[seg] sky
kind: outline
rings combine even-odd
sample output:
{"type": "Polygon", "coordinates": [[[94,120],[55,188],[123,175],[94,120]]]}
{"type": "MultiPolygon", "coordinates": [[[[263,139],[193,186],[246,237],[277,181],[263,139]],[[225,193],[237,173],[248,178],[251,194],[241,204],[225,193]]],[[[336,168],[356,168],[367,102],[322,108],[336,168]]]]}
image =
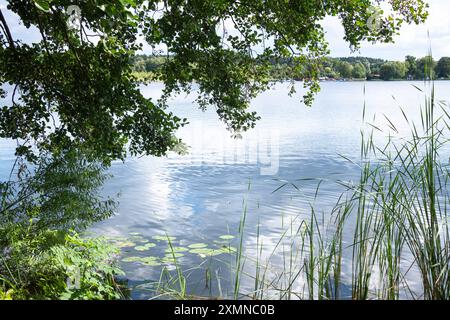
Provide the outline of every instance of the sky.
{"type": "Polygon", "coordinates": [[[433,55],[436,60],[443,56],[450,56],[450,0],[427,0],[430,6],[429,11],[430,14],[426,23],[419,25],[414,24],[410,25],[405,24],[402,28],[399,35],[395,37],[395,43],[391,44],[379,44],[363,43],[360,52],[352,54],[347,43],[343,40],[344,30],[342,26],[337,18],[328,18],[324,21],[323,25],[327,33],[326,37],[330,45],[331,56],[336,57],[340,57],[352,55],[378,58],[382,58],[388,60],[404,60],[405,56],[410,55],[419,57],[427,54],[430,47],[430,41],[433,55]]]}
{"type": "MultiPolygon", "coordinates": [[[[325,19],[322,24],[325,29],[327,39],[330,45],[331,56],[335,57],[352,56],[363,56],[386,59],[387,60],[404,60],[405,55],[413,55],[418,57],[426,55],[430,46],[430,41],[433,55],[437,60],[443,56],[450,56],[450,0],[428,0],[430,7],[430,15],[426,23],[421,25],[403,25],[400,35],[395,37],[395,43],[391,44],[379,44],[363,43],[359,52],[351,53],[348,43],[343,40],[344,32],[343,28],[338,19],[333,17],[325,19]],[[430,38],[427,37],[429,32],[430,38]]],[[[13,13],[6,11],[6,0],[0,0],[0,6],[10,27],[12,33],[15,38],[20,38],[26,42],[40,41],[40,37],[37,30],[28,30],[22,25],[20,25],[18,18],[13,13]]]]}

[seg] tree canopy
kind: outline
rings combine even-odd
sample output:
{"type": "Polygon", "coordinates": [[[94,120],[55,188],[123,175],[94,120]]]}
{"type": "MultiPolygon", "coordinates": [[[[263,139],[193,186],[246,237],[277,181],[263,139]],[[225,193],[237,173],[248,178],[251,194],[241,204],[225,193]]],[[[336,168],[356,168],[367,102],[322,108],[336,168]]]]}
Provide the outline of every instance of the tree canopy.
{"type": "Polygon", "coordinates": [[[397,62],[389,62],[382,65],[380,69],[380,76],[383,80],[387,80],[402,79],[405,77],[407,69],[405,63],[395,61],[397,62]]]}
{"type": "MultiPolygon", "coordinates": [[[[294,0],[278,1],[248,0],[168,0],[162,1],[140,0],[10,0],[6,9],[15,13],[27,28],[35,27],[41,35],[41,41],[32,44],[26,43],[8,27],[8,22],[0,9],[0,85],[9,92],[12,101],[0,108],[0,137],[18,139],[23,142],[16,152],[33,161],[36,150],[57,153],[69,146],[88,151],[107,162],[130,154],[163,155],[181,142],[175,137],[176,129],[188,122],[167,111],[168,98],[177,92],[191,90],[193,82],[198,85],[198,103],[201,108],[214,107],[219,117],[233,131],[244,131],[253,127],[259,116],[248,110],[250,100],[269,86],[269,65],[275,60],[292,58],[294,71],[306,78],[304,85],[310,89],[303,99],[308,106],[312,103],[314,93],[318,91],[318,68],[320,61],[328,52],[324,31],[319,23],[327,16],[338,16],[345,30],[345,38],[353,49],[357,49],[363,40],[391,42],[403,23],[421,23],[427,18],[427,4],[422,0],[358,0],[304,1],[294,0]],[[155,101],[144,97],[139,89],[139,83],[132,73],[133,57],[145,44],[156,50],[162,47],[170,58],[165,60],[158,78],[165,86],[163,98],[155,101]],[[384,4],[390,10],[383,12],[377,7],[384,4]]],[[[2,89],[0,94],[4,99],[7,93],[2,89]]]]}
{"type": "Polygon", "coordinates": [[[438,62],[436,66],[436,72],[438,77],[445,78],[450,78],[450,57],[442,57],[438,62]]]}

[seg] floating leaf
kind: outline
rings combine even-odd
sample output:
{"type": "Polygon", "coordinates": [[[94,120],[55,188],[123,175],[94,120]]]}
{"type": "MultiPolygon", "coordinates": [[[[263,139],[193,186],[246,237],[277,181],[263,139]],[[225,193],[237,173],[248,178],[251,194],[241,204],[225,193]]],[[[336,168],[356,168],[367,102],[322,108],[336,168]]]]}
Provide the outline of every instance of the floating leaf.
{"type": "Polygon", "coordinates": [[[176,240],[176,237],[156,235],[151,238],[158,241],[168,241],[168,240],[172,241],[176,240]]]}
{"type": "Polygon", "coordinates": [[[156,246],[156,244],[152,243],[146,243],[148,244],[138,246],[137,245],[134,249],[138,251],[145,251],[156,246]]]}
{"type": "Polygon", "coordinates": [[[176,263],[176,259],[184,256],[184,254],[180,253],[174,253],[175,257],[175,258],[171,255],[173,254],[166,254],[161,260],[163,263],[170,264],[176,263]]]}
{"type": "Polygon", "coordinates": [[[206,248],[208,245],[204,243],[194,243],[196,244],[192,244],[188,246],[188,248],[193,249],[195,249],[206,248]]]}
{"type": "Polygon", "coordinates": [[[181,252],[185,252],[189,250],[188,248],[184,247],[174,247],[166,249],[166,253],[170,253],[172,252],[176,253],[181,252]]]}
{"type": "Polygon", "coordinates": [[[217,244],[222,246],[223,245],[228,245],[230,241],[226,240],[214,240],[213,242],[217,244]]]}
{"type": "Polygon", "coordinates": [[[235,236],[231,235],[223,235],[219,237],[220,239],[227,240],[231,240],[235,238],[235,236]]]}
{"type": "Polygon", "coordinates": [[[164,258],[173,258],[174,255],[176,257],[174,258],[179,258],[184,256],[185,255],[181,253],[177,253],[175,252],[173,253],[169,253],[164,256],[164,258]]]}
{"type": "Polygon", "coordinates": [[[140,262],[148,266],[160,266],[162,262],[158,261],[158,258],[153,256],[148,256],[150,257],[145,257],[140,259],[140,262]]]}
{"type": "Polygon", "coordinates": [[[120,242],[116,242],[115,245],[120,248],[133,247],[137,245],[133,242],[129,241],[118,241],[120,242]]]}
{"type": "Polygon", "coordinates": [[[154,260],[150,261],[142,262],[144,265],[149,266],[155,267],[157,266],[161,266],[162,264],[161,262],[154,260]]]}
{"type": "Polygon", "coordinates": [[[219,249],[220,250],[216,250],[208,248],[200,248],[198,249],[193,249],[189,251],[191,253],[200,255],[201,257],[208,256],[214,256],[219,255],[225,253],[219,249]]]}
{"type": "Polygon", "coordinates": [[[161,264],[157,257],[151,256],[147,257],[127,257],[121,260],[124,262],[137,262],[143,264],[147,266],[160,266],[161,264]]]}
{"type": "Polygon", "coordinates": [[[228,254],[237,252],[237,248],[234,247],[224,246],[221,248],[217,250],[219,250],[225,254],[228,254]]]}
{"type": "Polygon", "coordinates": [[[130,234],[130,235],[134,236],[138,236],[142,235],[138,232],[132,232],[128,234],[130,234]]]}
{"type": "Polygon", "coordinates": [[[138,262],[143,258],[137,257],[133,257],[134,256],[130,257],[127,257],[121,260],[124,262],[138,262]]]}

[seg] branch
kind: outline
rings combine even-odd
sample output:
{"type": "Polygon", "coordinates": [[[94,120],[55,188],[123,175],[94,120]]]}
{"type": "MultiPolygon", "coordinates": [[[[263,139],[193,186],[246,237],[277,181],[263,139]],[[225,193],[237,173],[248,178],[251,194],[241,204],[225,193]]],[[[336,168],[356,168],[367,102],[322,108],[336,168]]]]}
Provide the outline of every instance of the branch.
{"type": "Polygon", "coordinates": [[[0,11],[0,20],[3,26],[6,33],[6,36],[8,41],[11,48],[15,48],[14,42],[9,28],[7,23],[4,17],[1,8],[0,11]]]}

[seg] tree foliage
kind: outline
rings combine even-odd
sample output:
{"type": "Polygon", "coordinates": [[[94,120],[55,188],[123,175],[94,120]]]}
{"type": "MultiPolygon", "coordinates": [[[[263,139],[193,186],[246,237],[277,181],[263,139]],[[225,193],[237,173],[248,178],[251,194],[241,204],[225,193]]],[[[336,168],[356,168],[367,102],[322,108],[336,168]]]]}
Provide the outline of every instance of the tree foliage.
{"type": "Polygon", "coordinates": [[[258,119],[257,114],[248,111],[250,100],[269,86],[269,63],[291,57],[293,73],[307,79],[303,84],[310,89],[303,99],[310,106],[318,89],[318,65],[328,51],[320,21],[329,16],[338,16],[345,30],[345,38],[353,49],[357,49],[363,40],[389,42],[399,30],[402,23],[422,23],[427,15],[427,6],[423,0],[389,0],[373,2],[369,0],[328,1],[196,0],[168,0],[164,1],[124,0],[10,0],[7,8],[18,15],[24,26],[37,28],[42,38],[38,43],[26,44],[8,28],[8,24],[1,13],[0,26],[0,84],[9,83],[12,87],[9,92],[12,102],[0,109],[0,137],[18,139],[24,142],[16,153],[35,159],[31,146],[35,144],[38,150],[60,151],[69,146],[89,150],[106,162],[132,154],[163,155],[181,142],[175,137],[176,130],[187,122],[166,111],[169,96],[181,91],[190,91],[193,83],[198,83],[198,104],[203,108],[214,107],[219,117],[233,131],[247,130],[253,127],[258,119]],[[146,98],[139,92],[139,83],[132,73],[131,66],[134,55],[142,48],[143,42],[155,49],[165,47],[171,58],[165,60],[159,78],[165,85],[163,99],[156,101],[146,98]],[[379,28],[373,28],[374,6],[385,2],[393,11],[380,16],[379,28]],[[80,23],[74,26],[67,23],[72,12],[67,8],[76,4],[80,9],[80,23]]]}
{"type": "Polygon", "coordinates": [[[450,57],[442,57],[438,62],[436,66],[436,73],[438,77],[442,78],[446,78],[446,79],[450,78],[450,57]]]}
{"type": "Polygon", "coordinates": [[[395,80],[402,79],[405,77],[407,69],[405,63],[396,61],[392,62],[388,62],[382,65],[380,71],[380,77],[384,80],[395,80]]]}
{"type": "Polygon", "coordinates": [[[12,227],[18,230],[25,230],[29,234],[38,234],[44,230],[83,230],[93,223],[106,219],[112,215],[117,204],[113,199],[101,197],[100,188],[108,177],[105,166],[100,163],[87,161],[84,155],[72,150],[57,157],[49,155],[40,157],[38,162],[29,170],[22,161],[17,162],[14,170],[17,174],[17,178],[10,178],[9,182],[0,183],[0,248],[3,241],[7,241],[14,234],[10,232],[12,227]]]}
{"type": "Polygon", "coordinates": [[[355,78],[360,79],[366,78],[366,74],[367,72],[365,66],[361,63],[357,63],[354,67],[352,72],[352,76],[355,78]]]}

